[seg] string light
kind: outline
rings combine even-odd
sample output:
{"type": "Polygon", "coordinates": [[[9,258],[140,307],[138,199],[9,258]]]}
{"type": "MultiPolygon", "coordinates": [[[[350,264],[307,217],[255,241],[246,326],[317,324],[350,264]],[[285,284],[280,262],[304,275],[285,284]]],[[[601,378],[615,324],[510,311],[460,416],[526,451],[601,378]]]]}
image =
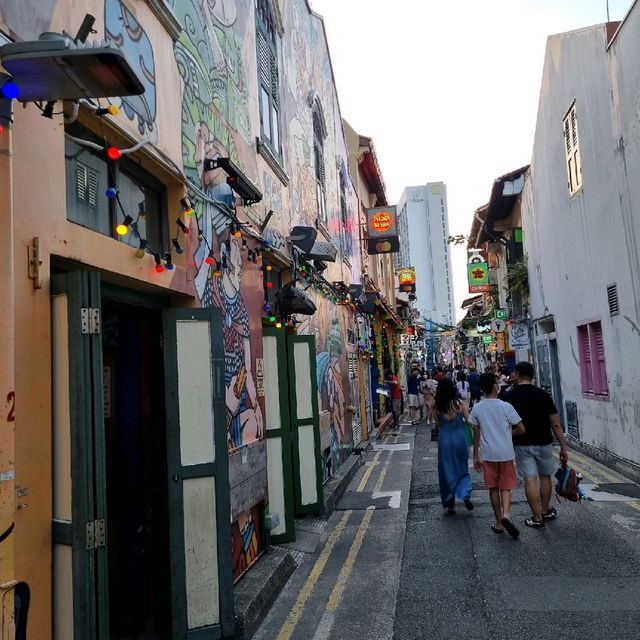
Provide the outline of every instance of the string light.
{"type": "Polygon", "coordinates": [[[213,253],[213,251],[210,251],[208,255],[206,256],[205,261],[206,264],[209,265],[213,264],[214,260],[213,253]]]}
{"type": "Polygon", "coordinates": [[[106,149],[106,154],[109,159],[113,161],[117,161],[121,156],[121,152],[118,148],[111,146],[106,149]]]}
{"type": "Polygon", "coordinates": [[[17,84],[11,80],[5,82],[2,88],[2,92],[5,98],[10,99],[10,100],[15,99],[19,96],[20,90],[17,84]]]}
{"type": "Polygon", "coordinates": [[[277,330],[278,329],[282,328],[282,324],[281,322],[277,322],[275,326],[276,326],[277,330]]]}
{"type": "Polygon", "coordinates": [[[176,223],[185,235],[188,235],[190,232],[190,230],[179,217],[176,221],[176,223]]]}
{"type": "Polygon", "coordinates": [[[247,240],[243,238],[241,248],[242,251],[248,251],[248,245],[247,240]]]}
{"type": "Polygon", "coordinates": [[[164,266],[162,265],[162,261],[161,257],[159,253],[154,253],[153,256],[154,256],[155,264],[155,271],[159,273],[165,272],[164,271],[164,266]]]}
{"type": "Polygon", "coordinates": [[[106,196],[110,199],[115,199],[118,195],[119,191],[117,187],[108,187],[105,192],[106,196]]]}
{"type": "Polygon", "coordinates": [[[218,277],[218,278],[222,276],[222,272],[221,263],[220,261],[216,260],[216,265],[214,273],[214,276],[218,277]]]}
{"type": "Polygon", "coordinates": [[[174,265],[172,261],[172,257],[170,252],[166,252],[165,255],[165,262],[166,262],[165,266],[166,270],[172,270],[174,269],[174,265]]]}
{"type": "Polygon", "coordinates": [[[124,221],[116,227],[116,233],[120,236],[124,236],[128,233],[128,229],[129,225],[133,222],[133,218],[129,215],[126,215],[124,221]]]}
{"type": "Polygon", "coordinates": [[[140,245],[138,249],[137,249],[135,253],[135,257],[141,259],[146,255],[146,251],[148,247],[148,241],[144,239],[140,239],[140,245]]]}
{"type": "Polygon", "coordinates": [[[146,217],[145,203],[146,202],[142,201],[138,203],[138,216],[143,218],[146,217]]]}
{"type": "Polygon", "coordinates": [[[184,250],[180,244],[177,238],[173,238],[175,239],[172,239],[172,243],[176,252],[176,253],[180,255],[184,253],[184,250]]]}

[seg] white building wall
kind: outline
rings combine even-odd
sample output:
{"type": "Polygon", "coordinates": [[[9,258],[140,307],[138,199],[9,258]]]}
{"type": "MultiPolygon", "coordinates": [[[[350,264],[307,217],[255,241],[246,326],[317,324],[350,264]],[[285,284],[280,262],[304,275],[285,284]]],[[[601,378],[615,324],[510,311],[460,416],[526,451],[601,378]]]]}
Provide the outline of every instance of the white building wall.
{"type": "Polygon", "coordinates": [[[640,190],[636,177],[640,169],[639,134],[637,122],[637,96],[640,90],[640,73],[636,65],[640,51],[640,9],[633,9],[611,51],[607,51],[604,25],[550,38],[547,45],[530,177],[523,192],[522,206],[526,248],[529,258],[531,317],[535,320],[554,318],[555,334],[542,335],[553,327],[549,322],[538,323],[537,342],[556,341],[563,403],[576,402],[580,439],[585,443],[640,464],[640,397],[637,392],[640,369],[640,258],[639,254],[640,190]],[[582,396],[576,326],[599,319],[602,326],[609,396],[606,400],[582,396]],[[562,119],[575,99],[576,105],[583,188],[571,198],[567,185],[562,119]],[[607,296],[607,285],[617,283],[621,314],[610,317],[607,296]]]}
{"type": "Polygon", "coordinates": [[[444,324],[453,324],[454,318],[453,308],[454,304],[453,280],[451,273],[451,263],[450,246],[446,243],[449,233],[446,185],[440,181],[422,186],[405,188],[398,205],[401,221],[404,220],[406,206],[406,224],[400,235],[401,251],[398,262],[405,262],[397,266],[414,266],[416,270],[416,292],[417,300],[415,306],[425,318],[444,324]]]}

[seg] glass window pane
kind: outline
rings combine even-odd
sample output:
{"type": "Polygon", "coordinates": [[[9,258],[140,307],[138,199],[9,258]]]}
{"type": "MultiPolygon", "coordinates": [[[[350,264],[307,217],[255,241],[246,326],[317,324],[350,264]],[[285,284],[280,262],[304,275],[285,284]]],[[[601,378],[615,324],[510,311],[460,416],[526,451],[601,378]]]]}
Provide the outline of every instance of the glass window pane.
{"type": "Polygon", "coordinates": [[[264,137],[270,141],[272,140],[271,126],[270,121],[270,112],[269,97],[268,93],[264,87],[261,87],[261,106],[262,126],[262,130],[264,137]]]}
{"type": "Polygon", "coordinates": [[[279,146],[279,128],[278,113],[276,109],[272,107],[272,121],[273,137],[272,142],[274,151],[279,154],[280,151],[279,146]]]}

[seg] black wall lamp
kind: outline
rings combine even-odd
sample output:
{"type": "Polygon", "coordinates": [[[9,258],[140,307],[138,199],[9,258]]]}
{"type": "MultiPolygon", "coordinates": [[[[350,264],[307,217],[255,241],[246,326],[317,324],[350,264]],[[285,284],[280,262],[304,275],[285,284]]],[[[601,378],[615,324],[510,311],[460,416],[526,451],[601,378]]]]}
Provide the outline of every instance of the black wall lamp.
{"type": "Polygon", "coordinates": [[[203,168],[205,172],[220,168],[227,173],[227,177],[226,181],[233,191],[238,194],[246,205],[256,204],[262,200],[263,195],[236,165],[227,157],[220,157],[213,159],[204,159],[203,168]]]}

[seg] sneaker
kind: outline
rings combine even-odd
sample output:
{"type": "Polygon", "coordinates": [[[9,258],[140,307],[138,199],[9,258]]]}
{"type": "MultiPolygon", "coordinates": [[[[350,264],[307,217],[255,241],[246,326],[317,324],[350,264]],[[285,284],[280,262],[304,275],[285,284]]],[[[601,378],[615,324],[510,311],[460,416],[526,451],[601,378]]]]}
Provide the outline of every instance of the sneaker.
{"type": "Polygon", "coordinates": [[[551,507],[547,513],[543,514],[542,515],[543,521],[549,521],[554,519],[557,517],[557,513],[555,508],[551,507]]]}
{"type": "Polygon", "coordinates": [[[543,521],[537,521],[532,518],[529,518],[525,520],[525,525],[528,527],[536,529],[540,529],[545,528],[545,524],[543,519],[543,521]]]}
{"type": "Polygon", "coordinates": [[[466,508],[470,511],[474,509],[474,505],[472,501],[468,498],[464,500],[464,504],[466,508]]]}

